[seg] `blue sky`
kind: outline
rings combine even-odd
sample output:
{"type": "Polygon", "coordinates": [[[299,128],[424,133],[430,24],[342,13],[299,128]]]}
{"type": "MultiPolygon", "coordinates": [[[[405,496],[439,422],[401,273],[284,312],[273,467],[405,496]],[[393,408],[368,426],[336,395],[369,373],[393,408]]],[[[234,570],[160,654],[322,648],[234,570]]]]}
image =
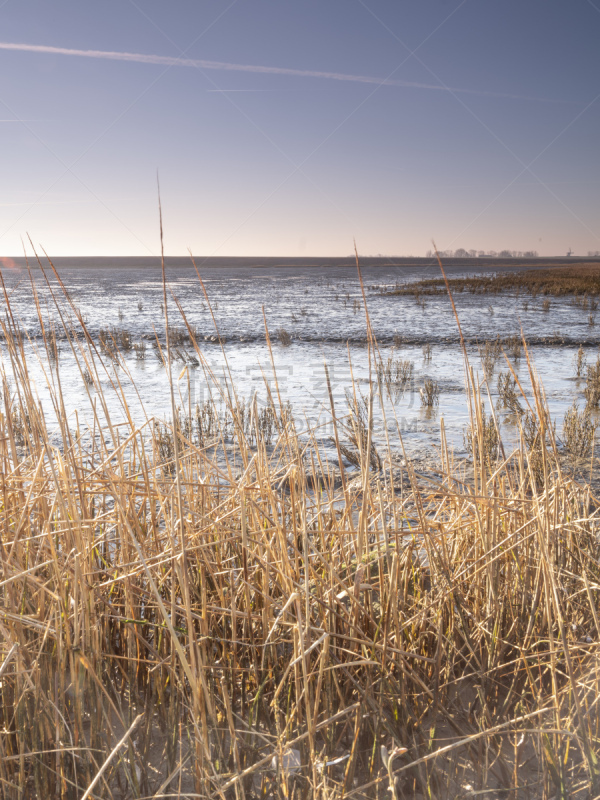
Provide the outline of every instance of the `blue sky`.
{"type": "Polygon", "coordinates": [[[600,250],[600,0],[263,0],[105,0],[101,3],[36,0],[0,0],[0,134],[1,140],[0,255],[20,255],[25,235],[54,255],[150,255],[158,252],[157,169],[160,176],[167,253],[174,255],[243,255],[334,256],[350,254],[354,237],[362,254],[424,255],[434,238],[440,248],[536,250],[545,255],[600,250]]]}

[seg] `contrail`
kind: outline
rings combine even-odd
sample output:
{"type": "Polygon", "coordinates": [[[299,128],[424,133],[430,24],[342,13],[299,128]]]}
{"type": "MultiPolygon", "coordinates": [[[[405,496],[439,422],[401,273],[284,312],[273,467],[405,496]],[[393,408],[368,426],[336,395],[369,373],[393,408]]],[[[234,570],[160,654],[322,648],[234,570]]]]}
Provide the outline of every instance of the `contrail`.
{"type": "Polygon", "coordinates": [[[265,93],[277,90],[265,89],[250,89],[246,88],[238,89],[234,88],[232,89],[208,89],[204,91],[211,93],[265,93]]]}
{"type": "Polygon", "coordinates": [[[243,64],[148,54],[97,50],[87,50],[21,43],[0,42],[0,50],[6,50],[70,56],[166,66],[192,67],[207,70],[215,70],[324,79],[337,81],[429,90],[501,98],[542,102],[565,102],[536,97],[529,97],[515,94],[462,88],[448,87],[432,84],[379,78],[375,77],[333,72],[295,69],[279,67],[243,64]]]}

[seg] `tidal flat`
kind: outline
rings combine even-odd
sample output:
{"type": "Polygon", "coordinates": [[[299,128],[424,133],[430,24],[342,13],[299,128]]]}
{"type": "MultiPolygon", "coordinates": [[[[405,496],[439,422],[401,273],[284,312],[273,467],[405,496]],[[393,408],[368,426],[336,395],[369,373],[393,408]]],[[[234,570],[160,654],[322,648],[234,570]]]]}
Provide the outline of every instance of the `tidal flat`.
{"type": "MultiPolygon", "coordinates": [[[[353,380],[363,389],[369,381],[369,354],[363,297],[355,265],[216,266],[201,268],[206,297],[193,267],[178,259],[168,273],[174,363],[178,377],[185,366],[185,374],[176,383],[176,405],[187,410],[216,397],[209,388],[213,380],[233,379],[239,399],[265,404],[276,376],[280,398],[293,407],[299,425],[322,425],[325,448],[330,434],[330,405],[324,367],[326,363],[336,408],[342,416],[348,412],[346,393],[353,380]],[[197,358],[190,336],[201,346],[202,359],[197,358]],[[185,315],[185,323],[172,298],[176,297],[185,315]],[[267,349],[267,330],[272,343],[272,352],[267,349]]],[[[11,307],[24,337],[30,373],[46,414],[54,412],[43,358],[31,357],[40,350],[42,327],[53,332],[67,414],[87,414],[90,389],[73,357],[60,316],[77,327],[79,313],[89,335],[107,358],[108,369],[97,376],[103,390],[112,386],[116,367],[121,390],[130,402],[129,412],[140,425],[148,417],[171,418],[168,380],[159,347],[165,345],[161,271],[157,266],[111,266],[108,258],[101,267],[61,267],[59,274],[73,304],[66,303],[52,270],[46,265],[47,283],[39,269],[32,271],[45,322],[40,321],[29,276],[25,269],[3,270],[11,307]]],[[[373,437],[384,444],[387,426],[400,427],[406,449],[415,457],[439,441],[439,419],[444,417],[448,439],[460,455],[468,416],[464,390],[464,364],[456,323],[437,264],[385,265],[363,267],[364,290],[379,363],[413,364],[411,378],[391,394],[385,391],[382,403],[375,403],[373,437]],[[439,400],[434,413],[422,406],[420,391],[428,379],[439,385],[439,400]]],[[[488,386],[493,403],[498,403],[498,375],[509,370],[498,344],[507,352],[517,375],[528,373],[511,342],[524,336],[549,400],[552,417],[559,426],[573,401],[583,402],[585,373],[575,374],[578,348],[584,346],[586,363],[593,363],[600,340],[600,314],[596,325],[598,296],[590,283],[578,284],[578,294],[546,294],[547,274],[556,274],[554,285],[564,286],[565,267],[522,270],[508,267],[476,269],[464,264],[447,268],[472,364],[483,376],[482,354],[487,353],[488,386]],[[493,344],[497,357],[490,373],[490,353],[493,344]],[[478,292],[481,283],[494,291],[478,292]]],[[[569,267],[569,275],[579,281],[583,272],[598,280],[594,265],[569,267]]],[[[108,392],[111,411],[121,421],[123,410],[108,392]]],[[[506,436],[515,439],[514,419],[506,418],[506,436]]]]}

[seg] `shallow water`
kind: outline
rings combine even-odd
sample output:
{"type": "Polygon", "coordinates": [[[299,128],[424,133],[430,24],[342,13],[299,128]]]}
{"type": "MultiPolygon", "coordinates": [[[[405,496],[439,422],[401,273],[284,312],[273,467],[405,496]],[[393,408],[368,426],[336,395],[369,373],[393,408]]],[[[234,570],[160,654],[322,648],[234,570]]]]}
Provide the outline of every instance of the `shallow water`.
{"type": "MultiPolygon", "coordinates": [[[[359,390],[365,391],[369,376],[367,333],[362,293],[356,270],[344,267],[314,268],[235,268],[201,270],[238,396],[248,399],[256,390],[260,399],[266,398],[266,384],[275,392],[264,321],[265,317],[273,343],[273,354],[281,400],[291,402],[299,426],[305,420],[323,425],[319,432],[325,442],[331,434],[329,404],[323,363],[328,365],[338,415],[347,412],[346,390],[350,388],[353,375],[359,390]],[[276,333],[282,327],[293,337],[290,347],[282,347],[276,333]]],[[[380,267],[362,270],[372,328],[384,362],[390,354],[414,362],[414,380],[402,396],[375,406],[376,439],[381,445],[385,441],[384,414],[393,448],[398,446],[398,427],[408,450],[414,454],[438,441],[440,419],[443,415],[449,440],[461,452],[467,415],[464,391],[464,367],[456,322],[447,295],[429,297],[422,309],[411,296],[384,296],[379,288],[439,275],[436,268],[380,267]],[[432,411],[422,410],[419,390],[427,376],[440,383],[440,406],[432,411]],[[425,362],[422,349],[427,342],[432,348],[431,362],[425,362]]],[[[138,361],[133,353],[124,355],[135,389],[123,369],[109,366],[102,380],[116,417],[123,414],[109,385],[119,377],[136,423],[142,423],[147,416],[171,417],[167,375],[150,345],[155,331],[165,340],[160,269],[67,269],[60,272],[65,286],[95,339],[101,328],[127,328],[135,341],[147,341],[146,360],[138,361]]],[[[552,299],[550,311],[543,311],[541,298],[459,293],[454,297],[473,366],[482,376],[477,343],[513,335],[522,327],[560,432],[564,412],[583,391],[583,382],[574,380],[574,359],[579,342],[585,343],[588,361],[595,360],[600,336],[589,322],[589,311],[573,305],[569,299],[552,299]]],[[[208,305],[193,268],[169,269],[169,292],[178,299],[200,344],[203,356],[217,377],[224,375],[224,359],[208,305]]],[[[52,417],[47,381],[53,379],[43,356],[38,360],[34,351],[41,346],[40,327],[27,271],[3,270],[12,313],[31,340],[26,344],[29,368],[45,411],[52,417]]],[[[66,340],[60,341],[60,380],[68,411],[77,412],[79,423],[91,421],[90,398],[66,340]]],[[[178,403],[187,408],[208,399],[205,369],[176,360],[173,367],[178,403]]],[[[44,317],[60,325],[52,294],[58,299],[65,318],[75,319],[55,280],[45,285],[40,271],[33,273],[44,317]]],[[[173,298],[169,297],[170,325],[184,327],[173,298]]],[[[507,414],[500,414],[508,441],[515,437],[514,421],[507,414]]],[[[513,363],[524,386],[529,386],[525,358],[513,363]]],[[[494,403],[498,371],[507,367],[500,359],[490,384],[494,403]]],[[[448,270],[453,277],[469,274],[468,267],[448,270]]],[[[5,369],[10,374],[4,346],[0,343],[5,369]]],[[[194,353],[188,344],[180,352],[194,353]]]]}

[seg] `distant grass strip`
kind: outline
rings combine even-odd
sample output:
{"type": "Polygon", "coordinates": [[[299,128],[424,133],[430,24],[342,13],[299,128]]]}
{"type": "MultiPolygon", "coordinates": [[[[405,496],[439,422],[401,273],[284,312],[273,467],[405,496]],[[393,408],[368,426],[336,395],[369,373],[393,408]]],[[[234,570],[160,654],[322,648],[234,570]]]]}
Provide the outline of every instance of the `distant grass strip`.
{"type": "MultiPolygon", "coordinates": [[[[448,279],[452,292],[467,292],[475,294],[498,294],[504,292],[526,292],[532,295],[571,296],[600,295],[600,264],[575,264],[567,266],[563,266],[545,269],[471,276],[463,278],[448,279]]],[[[410,284],[398,285],[392,290],[383,293],[389,296],[400,295],[410,295],[415,296],[445,294],[446,288],[443,279],[425,279],[410,284]]]]}

